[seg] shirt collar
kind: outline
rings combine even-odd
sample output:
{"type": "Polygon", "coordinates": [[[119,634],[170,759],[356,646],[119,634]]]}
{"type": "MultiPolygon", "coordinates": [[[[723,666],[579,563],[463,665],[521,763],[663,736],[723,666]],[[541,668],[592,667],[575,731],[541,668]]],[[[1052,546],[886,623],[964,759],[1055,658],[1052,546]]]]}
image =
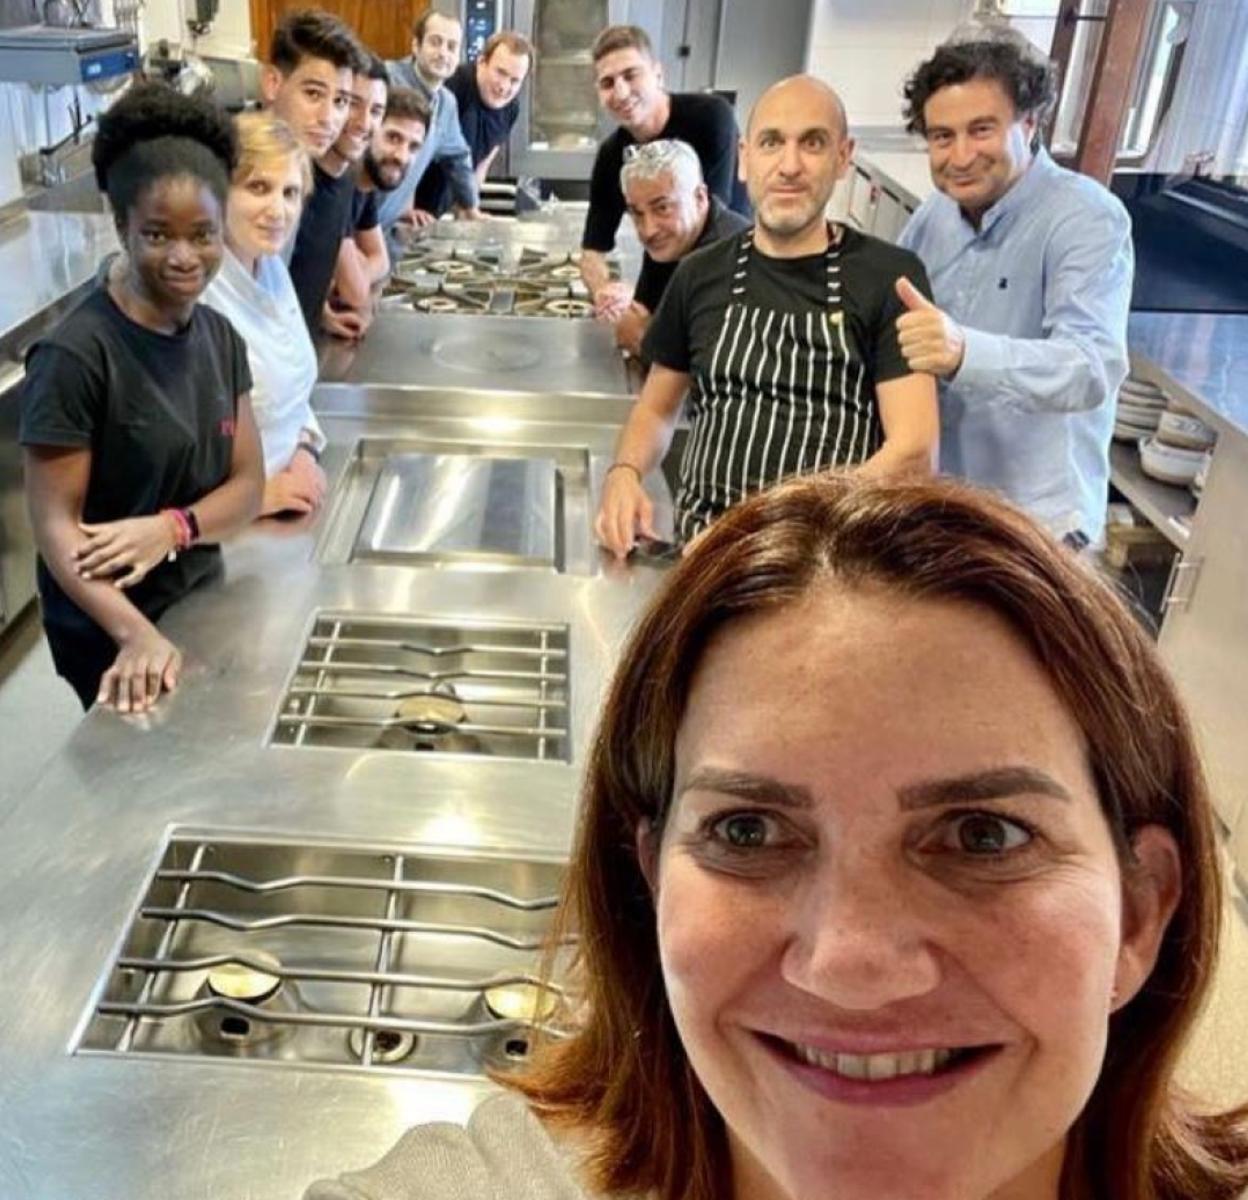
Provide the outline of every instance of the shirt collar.
{"type": "Polygon", "coordinates": [[[414,57],[408,59],[412,85],[422,96],[427,101],[435,101],[437,94],[441,91],[441,87],[431,87],[426,83],[417,66],[414,57]]]}
{"type": "Polygon", "coordinates": [[[1057,168],[1045,148],[1039,148],[1023,174],[1007,192],[983,214],[980,224],[979,235],[986,234],[1002,219],[1028,206],[1039,191],[1044,188],[1047,181],[1057,172],[1057,168]]]}

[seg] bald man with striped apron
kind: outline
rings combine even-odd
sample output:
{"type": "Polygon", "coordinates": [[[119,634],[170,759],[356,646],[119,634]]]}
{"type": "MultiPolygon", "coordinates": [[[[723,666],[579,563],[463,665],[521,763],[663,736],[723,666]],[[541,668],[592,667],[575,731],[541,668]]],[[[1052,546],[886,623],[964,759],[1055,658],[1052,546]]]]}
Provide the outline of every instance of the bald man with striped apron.
{"type": "Polygon", "coordinates": [[[929,472],[935,459],[939,429],[934,378],[912,372],[898,344],[896,320],[905,310],[895,286],[904,277],[926,295],[930,288],[920,260],[905,250],[823,218],[827,200],[852,148],[834,92],[818,81],[799,76],[770,88],[755,108],[742,154],[756,215],[754,227],[694,252],[680,262],[643,341],[643,357],[653,365],[621,437],[605,482],[596,528],[600,542],[619,558],[627,555],[639,539],[658,539],[643,479],[665,456],[683,405],[687,406],[689,434],[679,466],[676,537],[687,544],[731,505],[788,477],[850,466],[874,473],[929,472]]]}

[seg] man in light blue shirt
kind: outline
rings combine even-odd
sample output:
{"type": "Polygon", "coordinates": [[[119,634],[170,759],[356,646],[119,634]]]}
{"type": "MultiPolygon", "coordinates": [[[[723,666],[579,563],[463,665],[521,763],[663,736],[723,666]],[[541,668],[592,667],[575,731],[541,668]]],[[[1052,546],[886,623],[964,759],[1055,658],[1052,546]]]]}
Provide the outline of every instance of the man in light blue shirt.
{"type": "Polygon", "coordinates": [[[456,217],[480,219],[478,188],[472,165],[471,151],[461,131],[456,97],[443,85],[457,67],[463,28],[456,17],[429,10],[415,23],[411,58],[389,61],[387,66],[393,85],[413,88],[429,103],[431,116],[423,146],[409,165],[400,185],[383,197],[378,209],[380,225],[387,236],[400,218],[406,218],[418,225],[435,220],[432,215],[412,208],[414,193],[429,164],[436,159],[446,168],[456,217]]]}
{"type": "Polygon", "coordinates": [[[923,259],[932,284],[934,304],[899,280],[898,291],[910,311],[898,319],[899,342],[912,370],[933,372],[940,381],[942,469],[1003,494],[1076,546],[1101,539],[1108,491],[1110,442],[1116,393],[1127,371],[1126,325],[1134,271],[1129,218],[1121,203],[1098,182],[1057,166],[1037,143],[1038,127],[1055,94],[1051,66],[1014,41],[984,39],[943,45],[906,84],[908,128],[926,137],[935,192],[916,212],[899,240],[923,259]]]}

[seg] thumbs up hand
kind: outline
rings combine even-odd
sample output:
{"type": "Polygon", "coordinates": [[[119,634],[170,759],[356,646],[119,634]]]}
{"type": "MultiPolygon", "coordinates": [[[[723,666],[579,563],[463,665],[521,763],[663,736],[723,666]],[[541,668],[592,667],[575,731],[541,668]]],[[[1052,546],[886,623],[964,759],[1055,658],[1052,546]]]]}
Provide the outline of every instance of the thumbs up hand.
{"type": "Polygon", "coordinates": [[[960,326],[919,291],[910,280],[903,276],[898,278],[895,285],[897,293],[907,311],[896,320],[899,346],[911,370],[915,372],[926,372],[942,378],[952,377],[961,365],[965,346],[965,336],[960,326]]]}

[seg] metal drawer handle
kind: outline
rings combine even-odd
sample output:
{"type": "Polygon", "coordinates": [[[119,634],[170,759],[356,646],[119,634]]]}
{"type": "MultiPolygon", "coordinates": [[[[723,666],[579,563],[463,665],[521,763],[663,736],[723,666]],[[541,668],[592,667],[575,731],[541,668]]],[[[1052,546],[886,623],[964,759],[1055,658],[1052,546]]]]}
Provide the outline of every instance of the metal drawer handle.
{"type": "Polygon", "coordinates": [[[1186,557],[1176,557],[1171,570],[1162,604],[1163,609],[1184,608],[1189,605],[1193,597],[1203,559],[1190,559],[1186,557]]]}
{"type": "Polygon", "coordinates": [[[21,362],[11,361],[0,365],[0,396],[21,385],[26,375],[25,365],[21,362]]]}

